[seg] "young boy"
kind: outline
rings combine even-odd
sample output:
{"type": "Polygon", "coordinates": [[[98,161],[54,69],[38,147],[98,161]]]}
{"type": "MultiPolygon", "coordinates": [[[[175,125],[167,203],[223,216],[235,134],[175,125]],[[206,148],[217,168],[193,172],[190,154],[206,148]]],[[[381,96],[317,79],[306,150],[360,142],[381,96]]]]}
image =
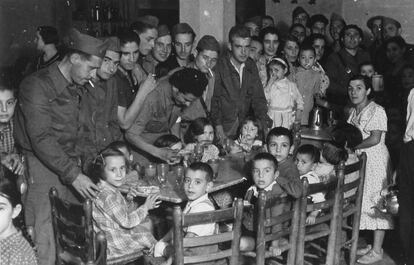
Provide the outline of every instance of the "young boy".
{"type": "MultiPolygon", "coordinates": [[[[266,199],[267,203],[266,218],[272,218],[286,211],[291,207],[289,203],[278,203],[272,204],[271,201],[279,198],[283,198],[287,199],[288,193],[283,186],[279,184],[280,178],[278,167],[278,163],[274,156],[268,153],[259,153],[252,159],[252,172],[254,184],[246,191],[245,200],[255,206],[258,196],[258,191],[263,189],[266,193],[266,199]]],[[[249,251],[254,250],[256,234],[256,215],[257,213],[252,206],[250,210],[245,212],[243,216],[243,235],[241,239],[240,248],[243,251],[249,251]]],[[[279,240],[274,240],[269,249],[273,255],[280,256],[280,244],[279,240]]],[[[283,228],[279,225],[273,227],[267,233],[280,231],[283,228]]]]}
{"type": "Polygon", "coordinates": [[[366,76],[369,78],[373,78],[372,77],[375,73],[375,71],[373,63],[369,62],[362,62],[359,67],[360,73],[361,75],[366,76]]]}
{"type": "MultiPolygon", "coordinates": [[[[296,162],[298,170],[300,175],[300,179],[306,177],[309,183],[311,184],[320,182],[320,179],[316,173],[315,169],[319,161],[320,156],[320,152],[318,148],[310,144],[306,144],[299,147],[297,151],[296,158],[296,162]]],[[[312,211],[307,218],[306,221],[307,224],[314,224],[317,217],[320,211],[312,211]]],[[[317,193],[310,196],[314,203],[321,202],[325,200],[323,193],[317,193]]]]}
{"type": "MultiPolygon", "coordinates": [[[[208,164],[201,162],[195,162],[190,165],[186,172],[184,180],[184,190],[188,199],[188,203],[183,211],[184,214],[211,211],[215,210],[213,203],[208,199],[208,193],[213,186],[213,172],[211,168],[208,164]]],[[[169,258],[165,264],[172,264],[172,255],[173,251],[172,240],[172,231],[170,231],[155,245],[154,254],[155,257],[165,256],[169,258]]],[[[216,223],[208,223],[206,224],[197,225],[186,227],[184,230],[184,237],[195,237],[213,235],[216,231],[216,223]]],[[[186,255],[194,255],[204,253],[212,253],[217,251],[217,245],[210,246],[190,248],[185,250],[186,255]]],[[[210,264],[210,262],[201,264],[210,264]]],[[[215,262],[211,262],[211,264],[216,264],[215,262]]]]}
{"type": "Polygon", "coordinates": [[[268,152],[275,157],[278,163],[278,167],[279,175],[277,182],[286,190],[288,194],[296,198],[300,197],[302,193],[302,185],[299,176],[300,176],[297,168],[293,160],[293,159],[288,155],[292,153],[294,148],[293,143],[293,138],[292,133],[289,129],[282,127],[276,127],[269,131],[266,141],[268,152]]]}

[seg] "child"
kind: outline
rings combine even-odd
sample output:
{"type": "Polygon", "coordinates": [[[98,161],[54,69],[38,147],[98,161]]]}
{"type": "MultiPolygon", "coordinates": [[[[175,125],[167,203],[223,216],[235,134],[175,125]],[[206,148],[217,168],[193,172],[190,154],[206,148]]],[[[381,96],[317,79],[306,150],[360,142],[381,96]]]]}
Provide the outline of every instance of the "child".
{"type": "Polygon", "coordinates": [[[364,62],[359,65],[360,75],[365,76],[371,79],[372,77],[375,73],[375,71],[373,63],[369,62],[364,62]]]}
{"type": "Polygon", "coordinates": [[[127,168],[125,156],[121,151],[111,148],[107,148],[96,158],[89,175],[98,186],[101,191],[93,202],[93,209],[94,229],[96,232],[101,231],[105,232],[107,241],[108,259],[119,257],[145,249],[152,249],[156,241],[155,239],[143,222],[146,218],[149,210],[159,207],[160,201],[157,200],[159,195],[155,194],[149,195],[144,204],[137,208],[132,199],[136,195],[135,190],[131,189],[125,200],[118,188],[125,183],[126,168],[127,168]]]}
{"type": "MultiPolygon", "coordinates": [[[[320,182],[320,179],[314,170],[317,165],[319,161],[320,156],[320,152],[318,148],[310,144],[306,144],[299,147],[297,151],[296,158],[296,162],[298,170],[300,175],[300,179],[306,177],[309,183],[311,184],[320,182]]],[[[306,223],[311,225],[315,223],[316,218],[320,212],[317,210],[311,212],[306,219],[306,223]]],[[[324,194],[320,193],[315,193],[310,196],[314,204],[315,203],[321,202],[325,200],[324,194]]]]}
{"type": "Polygon", "coordinates": [[[277,57],[272,57],[267,65],[267,69],[269,77],[269,80],[264,90],[268,105],[268,115],[273,121],[273,127],[277,127],[281,126],[290,129],[295,120],[295,118],[300,121],[304,103],[302,97],[295,83],[289,80],[287,76],[289,73],[289,66],[285,60],[277,57]]]}
{"type": "MultiPolygon", "coordinates": [[[[201,162],[193,162],[187,170],[184,181],[184,191],[188,199],[187,205],[183,211],[184,214],[206,212],[215,210],[213,203],[208,199],[208,193],[213,186],[213,172],[211,168],[208,164],[201,162]]],[[[164,256],[169,258],[166,264],[172,264],[172,259],[173,247],[171,242],[173,233],[170,231],[155,245],[154,256],[157,257],[164,256]]],[[[216,223],[207,223],[205,224],[197,225],[186,227],[184,231],[184,237],[196,237],[212,235],[216,233],[216,223]]],[[[212,253],[217,251],[217,245],[198,247],[185,249],[186,255],[199,255],[203,253],[212,253]]],[[[203,263],[204,264],[215,264],[215,262],[203,263]]]]}
{"type": "Polygon", "coordinates": [[[315,63],[316,59],[316,55],[315,50],[312,46],[308,44],[304,44],[301,48],[299,55],[299,62],[300,66],[295,74],[294,79],[297,85],[299,91],[302,96],[304,104],[301,120],[301,125],[308,125],[309,121],[309,114],[313,107],[315,99],[317,104],[324,105],[320,98],[321,92],[321,73],[314,70],[313,67],[315,63]]]}
{"type": "Polygon", "coordinates": [[[249,152],[253,150],[257,150],[261,148],[263,144],[263,132],[262,127],[260,121],[253,118],[248,117],[241,125],[239,129],[239,138],[235,141],[235,145],[240,148],[232,148],[231,152],[239,151],[249,152]]]}
{"type": "Polygon", "coordinates": [[[24,171],[24,166],[22,160],[15,147],[15,143],[13,134],[14,132],[13,119],[16,103],[17,105],[17,99],[15,96],[15,91],[6,76],[0,75],[0,101],[1,105],[0,114],[0,132],[2,140],[0,142],[1,163],[3,165],[17,175],[23,175],[24,171]]]}
{"type": "Polygon", "coordinates": [[[180,151],[183,147],[181,140],[176,136],[171,134],[166,134],[168,135],[163,135],[158,138],[154,141],[154,146],[161,148],[169,148],[173,150],[180,151]]]}
{"type": "Polygon", "coordinates": [[[296,198],[300,197],[302,193],[302,185],[299,176],[300,176],[294,160],[288,155],[292,153],[294,148],[293,143],[293,137],[291,131],[283,127],[276,127],[269,131],[266,141],[268,152],[275,157],[278,163],[278,167],[279,175],[278,182],[282,185],[288,185],[289,187],[290,195],[296,198]]]}
{"type": "Polygon", "coordinates": [[[365,255],[358,259],[358,263],[369,264],[382,260],[383,256],[382,246],[386,230],[393,228],[393,223],[391,217],[383,215],[373,208],[379,203],[381,190],[386,187],[390,166],[390,157],[385,142],[385,136],[387,129],[387,117],[384,109],[369,99],[372,89],[372,84],[368,78],[360,75],[351,78],[349,83],[348,94],[353,107],[347,122],[357,127],[360,130],[363,137],[363,142],[355,147],[359,152],[365,152],[367,156],[366,175],[364,184],[360,226],[361,230],[374,230],[374,240],[372,248],[360,249],[357,254],[365,255]]]}
{"type": "Polygon", "coordinates": [[[0,264],[19,265],[38,265],[34,250],[23,236],[21,231],[16,228],[14,222],[18,217],[22,209],[22,205],[19,192],[13,176],[4,176],[9,173],[1,165],[0,172],[0,264]]]}
{"type": "MultiPolygon", "coordinates": [[[[270,201],[275,198],[282,198],[286,197],[290,194],[296,195],[294,190],[292,190],[288,180],[284,179],[280,179],[280,175],[278,169],[278,163],[274,156],[268,153],[259,153],[253,158],[252,171],[254,185],[249,188],[244,198],[254,206],[258,196],[258,189],[266,191],[266,200],[270,201]]],[[[243,251],[250,251],[254,249],[256,236],[255,217],[256,213],[252,206],[248,211],[244,213],[243,220],[243,235],[241,239],[240,248],[243,251]]],[[[289,209],[290,205],[289,203],[281,203],[274,205],[267,205],[266,218],[274,217],[289,209]]],[[[276,256],[280,255],[279,247],[282,242],[277,241],[273,241],[269,250],[276,256]]],[[[274,226],[270,232],[276,232],[281,230],[281,226],[274,226]]]]}
{"type": "Polygon", "coordinates": [[[217,159],[219,154],[219,149],[213,144],[215,132],[214,134],[214,128],[210,120],[204,117],[200,117],[192,121],[184,137],[184,141],[186,145],[185,150],[189,152],[194,152],[197,145],[200,145],[204,147],[203,155],[201,161],[202,162],[206,162],[211,159],[217,159]]]}

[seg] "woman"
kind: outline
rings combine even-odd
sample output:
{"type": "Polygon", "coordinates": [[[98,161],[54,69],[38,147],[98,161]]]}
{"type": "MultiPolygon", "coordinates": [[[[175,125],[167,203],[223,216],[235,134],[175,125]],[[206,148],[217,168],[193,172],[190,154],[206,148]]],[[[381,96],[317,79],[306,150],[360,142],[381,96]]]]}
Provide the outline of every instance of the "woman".
{"type": "Polygon", "coordinates": [[[385,135],[387,131],[387,117],[383,108],[369,99],[372,92],[372,85],[369,79],[360,75],[351,78],[349,83],[348,94],[353,107],[348,122],[358,128],[362,132],[363,141],[355,147],[358,152],[365,152],[367,155],[366,176],[364,184],[360,226],[360,230],[372,230],[374,234],[373,244],[357,251],[357,254],[364,255],[357,260],[362,264],[370,264],[382,260],[383,256],[382,246],[385,234],[385,230],[393,229],[392,217],[384,215],[372,207],[379,205],[380,197],[380,191],[387,186],[387,180],[390,172],[390,159],[388,151],[385,145],[385,135]]]}
{"type": "Polygon", "coordinates": [[[259,75],[262,83],[262,86],[265,87],[268,81],[266,69],[266,65],[270,59],[278,53],[279,43],[279,33],[275,27],[267,27],[262,30],[259,35],[259,39],[261,40],[263,47],[263,55],[261,55],[256,63],[259,71],[259,75]]]}
{"type": "Polygon", "coordinates": [[[293,36],[288,36],[283,44],[282,50],[281,52],[287,61],[289,65],[290,73],[288,77],[291,81],[295,82],[295,81],[294,77],[297,71],[297,67],[299,66],[297,59],[298,59],[299,51],[299,42],[297,38],[293,36]]]}

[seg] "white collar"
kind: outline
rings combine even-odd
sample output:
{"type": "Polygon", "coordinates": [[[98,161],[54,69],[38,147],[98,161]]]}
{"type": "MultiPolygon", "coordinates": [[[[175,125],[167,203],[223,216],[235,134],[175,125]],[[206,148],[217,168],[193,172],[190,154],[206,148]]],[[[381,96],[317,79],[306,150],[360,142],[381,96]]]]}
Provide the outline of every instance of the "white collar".
{"type": "MultiPolygon", "coordinates": [[[[248,191],[251,190],[253,191],[253,195],[256,197],[258,197],[258,190],[256,186],[257,185],[255,185],[251,186],[248,190],[248,191]]],[[[277,183],[275,179],[274,181],[263,190],[267,191],[271,191],[272,190],[274,185],[277,183]]]]}
{"type": "Polygon", "coordinates": [[[189,201],[186,206],[185,209],[190,208],[197,204],[206,200],[209,200],[208,195],[207,193],[194,200],[195,201],[189,201]]]}

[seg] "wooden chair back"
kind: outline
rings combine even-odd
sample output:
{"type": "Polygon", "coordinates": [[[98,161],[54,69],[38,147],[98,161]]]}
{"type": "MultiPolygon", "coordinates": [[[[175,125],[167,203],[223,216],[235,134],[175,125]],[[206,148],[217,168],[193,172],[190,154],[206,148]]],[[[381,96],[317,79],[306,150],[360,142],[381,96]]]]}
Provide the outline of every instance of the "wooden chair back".
{"type": "Polygon", "coordinates": [[[174,248],[175,252],[174,255],[175,263],[173,264],[179,265],[191,263],[199,263],[206,262],[228,258],[229,260],[228,264],[233,265],[237,265],[238,263],[240,250],[239,249],[241,233],[241,229],[243,209],[243,202],[241,199],[237,199],[231,208],[217,210],[213,211],[197,213],[183,214],[181,209],[178,205],[174,207],[173,216],[173,222],[174,226],[173,231],[174,248]],[[233,224],[231,231],[216,234],[211,236],[189,237],[191,238],[184,237],[183,232],[184,228],[189,226],[202,224],[227,222],[225,221],[231,221],[233,224]],[[187,248],[217,245],[226,242],[231,242],[231,247],[227,249],[223,250],[218,249],[218,252],[212,253],[205,253],[195,256],[186,256],[184,250],[187,248]]]}
{"type": "MultiPolygon", "coordinates": [[[[367,158],[366,153],[362,153],[359,157],[359,160],[355,163],[348,165],[346,165],[343,171],[344,179],[343,194],[344,197],[342,207],[340,208],[342,219],[341,217],[338,234],[342,233],[342,228],[346,231],[351,231],[351,236],[344,243],[340,240],[336,241],[340,249],[345,247],[345,248],[349,249],[349,264],[354,265],[356,262],[356,253],[359,234],[359,229],[361,213],[362,200],[365,177],[366,164],[367,158]],[[357,172],[357,178],[353,179],[349,178],[357,172]]],[[[339,250],[334,260],[339,261],[339,250]]]]}
{"type": "MultiPolygon", "coordinates": [[[[305,242],[309,242],[319,238],[328,237],[328,245],[325,251],[326,255],[326,265],[334,265],[335,253],[338,249],[337,243],[338,231],[338,226],[340,223],[341,218],[342,198],[343,193],[342,191],[344,180],[344,164],[342,161],[337,170],[336,177],[320,183],[310,184],[306,178],[303,179],[304,183],[304,195],[301,200],[300,207],[300,214],[298,244],[296,256],[296,264],[301,265],[305,264],[305,242]],[[325,194],[325,201],[316,203],[308,202],[308,196],[321,192],[325,194]],[[306,220],[309,213],[317,210],[321,211],[322,214],[319,214],[313,225],[307,225],[306,220]],[[315,232],[307,232],[310,226],[316,227],[318,224],[322,229],[315,229],[315,232]],[[323,225],[329,222],[329,228],[324,229],[323,225]]],[[[307,255],[311,257],[313,255],[307,255]]]]}
{"type": "Polygon", "coordinates": [[[294,264],[299,230],[299,220],[300,214],[299,210],[301,198],[296,199],[289,197],[282,198],[278,201],[271,201],[267,200],[265,191],[259,191],[258,199],[255,206],[258,214],[257,226],[256,251],[256,265],[265,265],[265,259],[270,256],[266,254],[266,244],[275,240],[288,239],[288,243],[281,247],[282,252],[288,251],[286,264],[290,265],[294,264]],[[277,203],[287,204],[291,204],[290,209],[276,216],[266,216],[266,210],[277,203]],[[272,232],[272,228],[278,226],[282,228],[272,232]]]}
{"type": "Polygon", "coordinates": [[[74,204],[66,201],[59,198],[56,188],[52,187],[49,192],[49,196],[51,204],[52,220],[56,245],[56,264],[75,264],[102,265],[106,264],[106,242],[105,235],[102,231],[96,235],[96,250],[94,246],[94,235],[92,220],[92,202],[88,199],[82,204],[74,204]]]}

